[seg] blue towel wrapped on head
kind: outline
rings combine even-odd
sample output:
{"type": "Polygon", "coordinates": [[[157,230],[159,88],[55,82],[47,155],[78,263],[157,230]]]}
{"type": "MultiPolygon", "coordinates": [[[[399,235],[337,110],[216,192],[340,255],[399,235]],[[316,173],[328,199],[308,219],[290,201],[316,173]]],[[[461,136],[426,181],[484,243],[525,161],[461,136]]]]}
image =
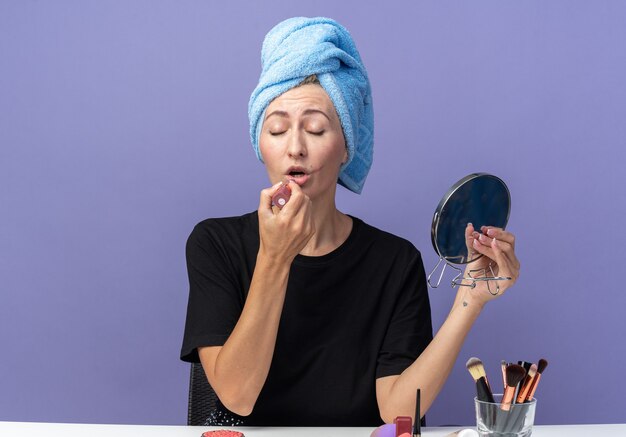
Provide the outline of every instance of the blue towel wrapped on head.
{"type": "Polygon", "coordinates": [[[361,193],[366,178],[372,163],[373,151],[373,113],[371,91],[367,73],[352,39],[348,31],[334,20],[327,18],[310,18],[298,17],[285,20],[277,25],[266,35],[262,49],[262,72],[257,86],[251,96],[248,109],[251,141],[258,158],[262,160],[259,145],[259,138],[266,110],[273,99],[298,85],[307,77],[315,74],[332,101],[340,119],[348,151],[348,159],[341,169],[338,182],[355,193],[361,193]]]}

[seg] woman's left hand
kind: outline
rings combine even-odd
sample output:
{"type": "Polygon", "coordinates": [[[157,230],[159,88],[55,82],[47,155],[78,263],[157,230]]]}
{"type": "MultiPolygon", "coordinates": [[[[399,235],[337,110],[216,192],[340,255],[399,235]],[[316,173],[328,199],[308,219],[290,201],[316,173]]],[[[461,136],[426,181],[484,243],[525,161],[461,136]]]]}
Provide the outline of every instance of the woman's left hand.
{"type": "MultiPolygon", "coordinates": [[[[481,227],[480,232],[476,231],[472,224],[468,224],[465,231],[466,242],[469,254],[479,254],[484,255],[475,261],[467,264],[464,277],[468,277],[468,274],[474,277],[486,276],[507,277],[512,279],[493,281],[476,281],[476,286],[470,289],[468,294],[482,305],[487,302],[501,295],[516,282],[519,276],[520,264],[515,253],[515,235],[500,228],[488,226],[481,227]]],[[[463,282],[469,284],[468,279],[463,282]]]]}

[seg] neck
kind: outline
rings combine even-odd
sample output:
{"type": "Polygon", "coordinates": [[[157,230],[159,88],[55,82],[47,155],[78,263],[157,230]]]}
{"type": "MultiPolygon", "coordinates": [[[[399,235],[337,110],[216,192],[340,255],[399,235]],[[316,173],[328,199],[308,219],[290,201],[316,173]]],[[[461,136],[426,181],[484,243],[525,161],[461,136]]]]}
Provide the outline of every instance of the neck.
{"type": "Polygon", "coordinates": [[[321,256],[333,251],[341,245],[348,237],[352,229],[352,219],[337,209],[334,200],[334,196],[333,199],[325,204],[322,202],[313,202],[312,218],[315,226],[315,233],[300,253],[307,256],[321,256]]]}

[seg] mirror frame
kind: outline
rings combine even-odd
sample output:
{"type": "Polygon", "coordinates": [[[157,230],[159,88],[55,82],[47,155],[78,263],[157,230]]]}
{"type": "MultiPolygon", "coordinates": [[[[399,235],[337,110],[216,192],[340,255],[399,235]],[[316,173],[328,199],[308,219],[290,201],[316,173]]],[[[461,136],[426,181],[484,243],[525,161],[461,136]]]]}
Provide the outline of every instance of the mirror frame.
{"type": "Polygon", "coordinates": [[[483,256],[481,255],[469,261],[467,255],[465,257],[465,261],[459,262],[452,261],[453,257],[444,257],[438,247],[437,241],[438,231],[441,217],[441,213],[451,198],[467,183],[478,178],[488,177],[494,179],[501,184],[505,191],[508,202],[506,216],[502,228],[505,229],[509,219],[511,208],[511,196],[508,187],[503,180],[496,176],[486,173],[472,173],[457,182],[448,190],[439,203],[435,211],[431,227],[431,242],[437,254],[448,263],[460,265],[465,265],[478,259],[483,256]]]}

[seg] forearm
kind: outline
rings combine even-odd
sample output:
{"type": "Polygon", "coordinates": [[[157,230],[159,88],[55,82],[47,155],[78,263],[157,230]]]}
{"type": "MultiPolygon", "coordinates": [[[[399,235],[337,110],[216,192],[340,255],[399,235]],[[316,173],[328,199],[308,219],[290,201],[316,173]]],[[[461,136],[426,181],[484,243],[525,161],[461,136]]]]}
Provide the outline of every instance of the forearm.
{"type": "Polygon", "coordinates": [[[470,287],[471,280],[463,280],[465,286],[459,287],[453,306],[446,320],[430,344],[412,365],[399,376],[389,377],[387,381],[377,381],[377,388],[381,415],[385,421],[392,421],[397,415],[413,415],[415,407],[415,390],[419,387],[422,393],[421,416],[425,413],[441,390],[455,362],[467,335],[473,324],[487,302],[501,295],[513,285],[519,275],[520,265],[514,252],[515,236],[501,229],[487,226],[481,227],[482,234],[475,232],[472,225],[468,224],[465,231],[468,251],[474,251],[483,256],[478,258],[473,263],[466,266],[465,274],[466,278],[470,270],[490,269],[494,275],[511,278],[500,281],[496,284],[483,281],[477,282],[470,287]],[[491,291],[494,286],[498,292],[491,291]]]}
{"type": "Polygon", "coordinates": [[[267,378],[274,350],[278,327],[283,306],[289,272],[289,263],[278,261],[259,255],[247,298],[241,315],[232,333],[216,357],[211,380],[215,390],[223,404],[230,410],[241,415],[249,415],[267,378]]]}
{"type": "Polygon", "coordinates": [[[429,345],[421,354],[416,361],[400,375],[396,377],[383,397],[384,401],[380,406],[381,415],[385,422],[391,422],[398,415],[413,416],[415,412],[415,397],[417,388],[421,388],[421,409],[420,416],[424,415],[443,387],[452,369],[467,335],[482,309],[482,303],[461,298],[465,290],[461,290],[447,318],[429,345]]]}

